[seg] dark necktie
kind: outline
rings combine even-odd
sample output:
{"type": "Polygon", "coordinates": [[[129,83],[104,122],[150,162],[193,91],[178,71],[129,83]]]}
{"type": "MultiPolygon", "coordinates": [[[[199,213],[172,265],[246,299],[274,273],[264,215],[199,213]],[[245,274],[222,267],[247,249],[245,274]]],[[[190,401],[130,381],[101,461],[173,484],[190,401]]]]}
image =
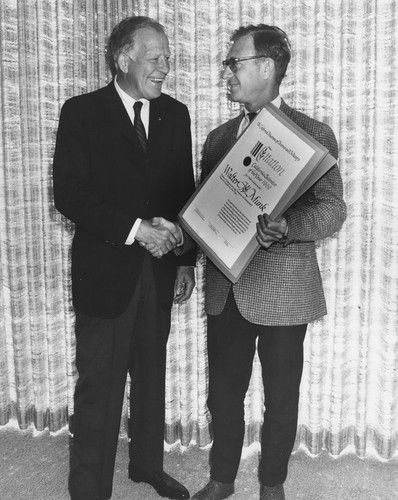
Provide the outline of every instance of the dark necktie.
{"type": "Polygon", "coordinates": [[[241,123],[242,123],[241,133],[248,128],[251,123],[257,114],[258,113],[253,112],[249,112],[245,114],[244,114],[243,118],[241,123]],[[249,120],[249,123],[247,123],[247,120],[249,120]]]}
{"type": "Polygon", "coordinates": [[[137,101],[134,105],[134,114],[135,112],[134,121],[134,126],[141,145],[144,151],[146,152],[147,143],[147,139],[145,129],[143,123],[141,119],[140,112],[143,104],[141,101],[137,101]]]}

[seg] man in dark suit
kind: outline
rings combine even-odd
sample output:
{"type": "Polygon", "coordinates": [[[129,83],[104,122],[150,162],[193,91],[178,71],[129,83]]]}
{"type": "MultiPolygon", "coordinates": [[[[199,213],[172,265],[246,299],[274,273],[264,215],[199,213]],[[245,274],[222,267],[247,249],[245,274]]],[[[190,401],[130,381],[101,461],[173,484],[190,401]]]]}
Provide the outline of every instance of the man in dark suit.
{"type": "MultiPolygon", "coordinates": [[[[297,425],[299,390],[303,364],[303,343],[308,322],[315,320],[326,314],[325,300],[315,250],[315,241],[331,235],[339,230],[346,216],[341,177],[336,165],[279,218],[273,221],[266,213],[258,217],[257,238],[261,248],[236,284],[232,284],[208,259],[206,273],[206,310],[208,317],[209,392],[208,406],[211,413],[214,437],[211,455],[210,482],[192,498],[199,500],[220,500],[232,495],[241,454],[245,429],[244,414],[244,398],[249,384],[256,345],[261,363],[266,408],[262,430],[259,472],[261,500],[281,500],[285,498],[283,484],[287,475],[288,462],[294,443],[297,425]]],[[[232,36],[232,45],[224,65],[223,77],[227,79],[231,100],[244,104],[243,113],[211,132],[206,140],[203,157],[203,178],[207,175],[250,122],[250,114],[258,112],[266,103],[272,102],[293,121],[327,148],[337,158],[337,144],[331,128],[289,107],[279,96],[279,87],[290,59],[290,46],[286,34],[277,27],[259,25],[239,28],[232,36]]]]}
{"type": "Polygon", "coordinates": [[[194,190],[189,113],[186,106],[161,92],[163,83],[169,71],[169,43],[162,26],[148,17],[129,17],[114,28],[108,42],[108,58],[115,78],[107,87],[68,100],[62,108],[54,158],[54,192],[56,208],[76,225],[72,251],[72,289],[76,318],[76,363],[79,375],[75,391],[69,491],[73,500],[103,500],[111,497],[114,466],[127,371],[131,373],[130,444],[129,476],[133,481],[150,483],[161,496],[178,499],[189,498],[187,489],[163,471],[166,345],[170,327],[170,312],[173,301],[180,304],[190,298],[194,285],[193,266],[196,258],[193,252],[180,256],[171,251],[182,243],[182,233],[175,221],[178,213],[194,190]],[[145,249],[149,244],[153,255],[145,249]]]}

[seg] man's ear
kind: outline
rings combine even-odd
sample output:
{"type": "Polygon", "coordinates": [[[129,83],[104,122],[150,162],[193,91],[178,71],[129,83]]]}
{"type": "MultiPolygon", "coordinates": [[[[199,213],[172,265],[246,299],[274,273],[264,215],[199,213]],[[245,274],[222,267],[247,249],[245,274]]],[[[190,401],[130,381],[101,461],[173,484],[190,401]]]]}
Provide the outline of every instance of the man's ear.
{"type": "Polygon", "coordinates": [[[128,72],[129,58],[124,52],[122,52],[117,56],[116,66],[121,72],[126,73],[128,72]]]}
{"type": "Polygon", "coordinates": [[[268,80],[272,78],[272,77],[275,73],[275,62],[272,58],[268,57],[266,57],[263,63],[263,75],[265,80],[268,80]]]}

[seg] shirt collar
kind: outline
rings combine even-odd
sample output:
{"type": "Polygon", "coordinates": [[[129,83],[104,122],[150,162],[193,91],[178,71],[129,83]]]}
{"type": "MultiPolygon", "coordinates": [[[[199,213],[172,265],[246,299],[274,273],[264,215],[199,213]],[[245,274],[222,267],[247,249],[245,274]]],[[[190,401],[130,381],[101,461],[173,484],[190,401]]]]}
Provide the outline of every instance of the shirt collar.
{"type": "MultiPolygon", "coordinates": [[[[282,99],[280,95],[278,95],[275,99],[270,102],[272,104],[279,109],[281,105],[282,101],[282,99]]],[[[244,108],[244,112],[245,116],[249,113],[246,108],[244,108]]]]}
{"type": "Polygon", "coordinates": [[[129,95],[121,88],[117,82],[117,76],[116,78],[115,76],[114,81],[115,88],[117,92],[122,100],[125,106],[129,108],[134,106],[135,102],[140,101],[143,103],[143,111],[148,105],[149,107],[149,100],[148,100],[144,98],[139,99],[135,99],[133,98],[129,95]]]}

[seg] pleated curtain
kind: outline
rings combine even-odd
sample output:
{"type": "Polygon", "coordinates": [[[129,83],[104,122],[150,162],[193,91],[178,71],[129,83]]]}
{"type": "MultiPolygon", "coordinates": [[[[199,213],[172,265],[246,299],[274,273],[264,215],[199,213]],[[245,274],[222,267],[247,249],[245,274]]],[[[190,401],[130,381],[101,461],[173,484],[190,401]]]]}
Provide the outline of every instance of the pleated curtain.
{"type": "MultiPolygon", "coordinates": [[[[74,313],[71,302],[70,253],[73,226],[54,209],[52,190],[52,160],[60,108],[66,98],[102,87],[111,80],[105,62],[105,42],[113,26],[126,15],[148,15],[159,20],[168,32],[172,53],[172,68],[164,90],[189,106],[192,122],[195,174],[198,180],[202,146],[209,131],[239,113],[239,107],[228,102],[225,83],[221,81],[221,62],[227,54],[230,34],[240,25],[261,22],[282,27],[291,38],[293,57],[280,92],[288,104],[332,126],[340,147],[339,164],[343,178],[349,218],[340,233],[318,244],[317,249],[328,305],[328,316],[310,325],[305,344],[305,358],[296,449],[301,445],[314,455],[324,448],[337,455],[350,446],[361,457],[374,448],[381,458],[391,458],[397,450],[398,428],[398,134],[398,8],[395,0],[137,0],[133,1],[101,0],[0,0],[0,262],[0,426],[15,421],[22,430],[31,427],[56,431],[66,426],[73,411],[73,390],[77,375],[75,367],[74,313]]],[[[204,256],[199,254],[196,274],[197,286],[189,304],[173,308],[168,352],[165,436],[167,445],[196,443],[203,447],[211,442],[210,418],[206,405],[207,383],[206,322],[204,311],[204,256]]],[[[245,446],[258,442],[264,404],[259,363],[256,357],[245,405],[247,424],[245,446]]],[[[126,430],[127,408],[125,404],[121,432],[126,430]]]]}

